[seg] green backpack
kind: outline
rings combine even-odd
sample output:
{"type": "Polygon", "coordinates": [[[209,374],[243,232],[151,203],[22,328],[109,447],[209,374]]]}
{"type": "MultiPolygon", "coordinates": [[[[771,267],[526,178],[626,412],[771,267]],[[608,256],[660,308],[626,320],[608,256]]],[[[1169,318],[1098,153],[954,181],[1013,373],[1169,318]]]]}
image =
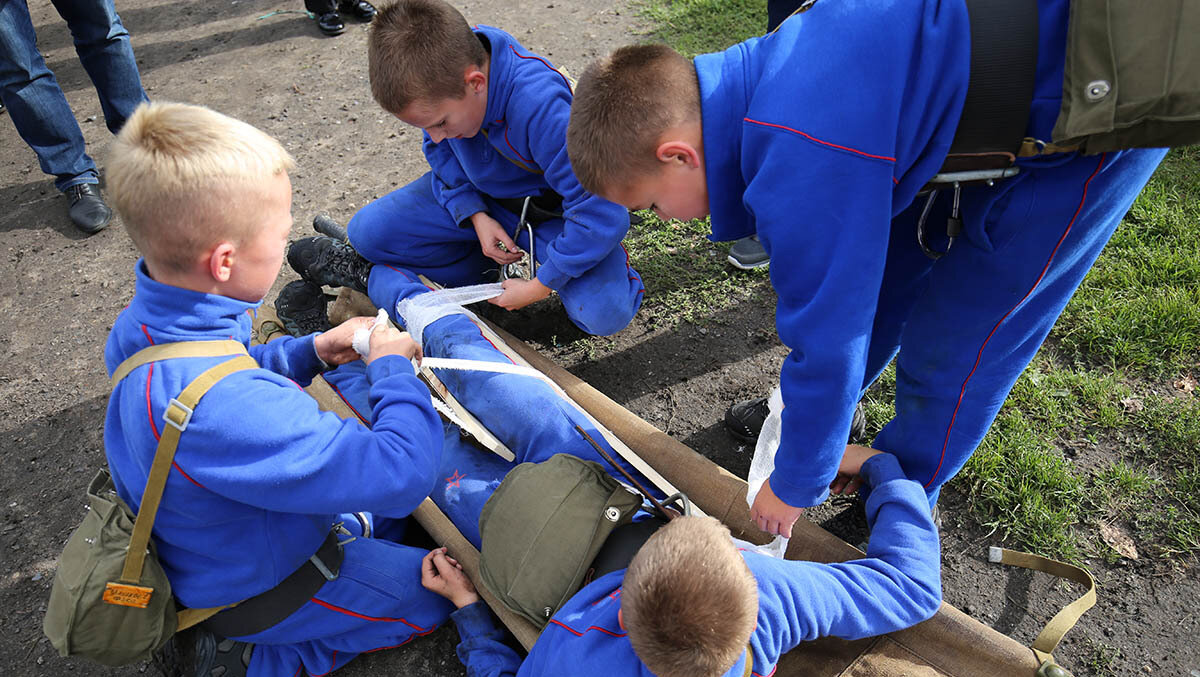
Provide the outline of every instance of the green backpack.
{"type": "Polygon", "coordinates": [[[81,656],[106,665],[117,666],[147,659],[178,631],[200,622],[226,607],[178,610],[168,580],[158,560],[150,533],[181,434],[186,428],[197,402],[212,386],[227,375],[259,366],[236,340],[164,344],[143,349],[122,363],[111,378],[114,386],[134,368],[153,361],[181,357],[238,355],[203,372],[170,404],[138,515],[118,496],[108,471],[100,470],[88,487],[88,512],[68,540],[60,556],[43,625],[44,633],[62,656],[81,656]]]}

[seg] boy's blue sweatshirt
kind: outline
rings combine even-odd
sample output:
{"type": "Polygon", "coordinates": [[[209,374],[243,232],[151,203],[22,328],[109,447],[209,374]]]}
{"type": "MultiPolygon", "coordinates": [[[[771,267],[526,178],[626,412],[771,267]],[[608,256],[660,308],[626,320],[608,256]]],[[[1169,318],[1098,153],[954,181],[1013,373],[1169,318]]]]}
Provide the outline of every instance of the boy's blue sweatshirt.
{"type": "MultiPolygon", "coordinates": [[[[313,555],[340,514],[362,510],[389,517],[407,517],[432,489],[440,461],[443,429],[424,385],[414,375],[411,363],[396,355],[377,359],[366,370],[371,385],[372,429],[318,410],[316,402],[301,389],[322,367],[310,337],[284,338],[248,349],[261,368],[232,374],[215,385],[202,399],[181,438],[153,530],[159,556],[178,599],[187,607],[210,607],[239,601],[274,587],[313,555]]],[[[124,360],[146,346],[182,341],[235,340],[247,345],[257,305],[162,284],[150,278],[142,261],[138,264],[135,297],[117,319],[106,343],[105,359],[109,375],[124,360]]],[[[137,511],[162,429],[164,409],[198,374],[228,357],[167,359],[136,369],[116,386],[109,401],[104,434],[106,455],[119,496],[137,511]]]]}
{"type": "MultiPolygon", "coordinates": [[[[812,506],[824,500],[842,454],[862,382],[893,217],[908,206],[942,164],[955,133],[967,88],[970,47],[968,17],[962,0],[843,0],[819,3],[784,22],[776,32],[694,60],[700,87],[705,165],[713,240],[731,240],[757,233],[772,259],[789,263],[771,266],[770,277],[778,296],[776,319],[778,335],[791,350],[781,370],[783,436],[770,481],[773,492],[790,506],[812,506]]],[[[1060,101],[1067,0],[1042,0],[1039,4],[1039,64],[1028,134],[1048,140],[1060,101]]]]}
{"type": "MultiPolygon", "coordinates": [[[[757,623],[749,644],[753,675],[770,676],[781,656],[802,642],[828,635],[854,640],[904,629],[933,616],[941,605],[940,556],[937,530],[931,519],[926,497],[919,484],[905,478],[895,457],[882,453],[863,463],[862,474],[871,489],[865,509],[872,531],[866,559],[832,564],[782,560],[745,550],[742,555],[757,581],[759,600],[757,623]]],[[[639,660],[616,616],[621,604],[621,585],[625,570],[604,575],[581,590],[552,618],[523,663],[501,641],[482,604],[468,606],[452,614],[462,639],[458,652],[472,677],[571,675],[604,677],[652,675],[639,660]]],[[[739,677],[746,672],[745,654],[725,675],[739,677]]]]}
{"type": "Polygon", "coordinates": [[[564,229],[545,252],[539,252],[538,280],[553,290],[588,271],[619,245],[630,225],[626,209],[585,191],[575,177],[566,153],[566,131],[573,94],[568,79],[544,58],[523,48],[512,36],[496,28],[479,25],[475,29],[490,50],[487,106],[481,132],[470,138],[447,139],[435,144],[426,132],[423,149],[434,174],[433,189],[436,198],[459,224],[475,213],[488,210],[483,195],[499,198],[516,198],[539,194],[547,188],[563,197],[564,229]]]}

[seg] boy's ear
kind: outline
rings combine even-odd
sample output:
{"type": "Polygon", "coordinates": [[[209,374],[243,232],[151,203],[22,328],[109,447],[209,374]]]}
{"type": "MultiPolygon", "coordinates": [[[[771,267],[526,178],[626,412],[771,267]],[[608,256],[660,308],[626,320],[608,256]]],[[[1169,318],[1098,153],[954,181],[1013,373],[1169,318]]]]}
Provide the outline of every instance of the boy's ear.
{"type": "Polygon", "coordinates": [[[211,251],[208,258],[207,265],[209,274],[218,282],[223,283],[230,280],[235,260],[236,247],[231,242],[221,241],[211,251]]]}
{"type": "Polygon", "coordinates": [[[479,66],[475,65],[469,65],[464,74],[464,81],[467,88],[475,92],[481,91],[487,84],[487,75],[483,73],[479,66]]]}
{"type": "Polygon", "coordinates": [[[661,162],[667,164],[680,164],[689,168],[697,168],[701,166],[700,154],[692,144],[681,140],[669,140],[661,143],[656,150],[656,158],[661,162]]]}

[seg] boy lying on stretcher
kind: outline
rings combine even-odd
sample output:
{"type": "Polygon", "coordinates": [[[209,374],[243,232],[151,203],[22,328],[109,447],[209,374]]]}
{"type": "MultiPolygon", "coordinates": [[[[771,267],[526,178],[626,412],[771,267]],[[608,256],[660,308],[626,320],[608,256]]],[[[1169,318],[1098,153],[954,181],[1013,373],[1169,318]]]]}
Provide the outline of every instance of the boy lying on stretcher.
{"type": "MultiPolygon", "coordinates": [[[[664,677],[771,675],[780,656],[803,641],[829,635],[852,639],[897,631],[927,619],[937,611],[941,598],[938,537],[922,487],[904,477],[893,455],[851,445],[842,461],[839,487],[862,480],[870,489],[865,508],[872,535],[865,559],[835,564],[780,560],[751,551],[749,545],[736,543],[725,526],[709,517],[681,517],[662,527],[642,546],[627,567],[593,579],[555,613],[523,663],[502,638],[470,582],[441,549],[425,557],[422,583],[459,607],[453,616],[462,638],[458,653],[472,675],[656,675],[664,677]]],[[[597,462],[616,477],[613,469],[575,429],[576,425],[602,440],[593,426],[543,382],[525,375],[442,369],[438,374],[452,394],[517,455],[512,463],[465,442],[454,425],[446,423],[441,470],[432,498],[476,547],[480,547],[479,515],[487,499],[517,462],[543,462],[555,454],[566,453],[597,462]]],[[[452,314],[423,328],[423,355],[509,363],[466,315],[452,314]]],[[[427,291],[412,275],[377,265],[370,274],[369,295],[379,307],[395,310],[397,301],[427,291]]],[[[357,411],[369,411],[367,382],[356,362],[327,373],[326,378],[357,411]]]]}

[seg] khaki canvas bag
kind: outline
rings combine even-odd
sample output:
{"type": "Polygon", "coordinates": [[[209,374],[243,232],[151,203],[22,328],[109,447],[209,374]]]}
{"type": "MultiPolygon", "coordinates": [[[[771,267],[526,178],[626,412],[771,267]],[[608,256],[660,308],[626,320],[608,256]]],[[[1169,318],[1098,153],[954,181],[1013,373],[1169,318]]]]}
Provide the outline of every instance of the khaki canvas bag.
{"type": "Polygon", "coordinates": [[[169,582],[157,558],[155,546],[149,536],[181,433],[185,430],[198,401],[215,384],[230,373],[259,367],[237,341],[207,341],[166,344],[143,349],[122,363],[111,378],[114,386],[137,366],[162,359],[238,355],[203,372],[166,408],[164,425],[138,515],[118,496],[108,471],[101,470],[88,486],[88,511],[81,525],[71,534],[60,556],[43,625],[44,633],[62,656],[81,656],[106,665],[119,666],[146,659],[176,632],[202,621],[225,607],[178,610],[169,582]]]}
{"type": "Polygon", "coordinates": [[[591,563],[613,529],[630,521],[633,514],[642,504],[642,498],[608,475],[600,464],[565,454],[557,454],[542,463],[522,463],[509,472],[482,509],[479,525],[482,543],[479,568],[483,586],[512,611],[528,620],[538,628],[543,628],[551,617],[581,586],[591,563]]]}

